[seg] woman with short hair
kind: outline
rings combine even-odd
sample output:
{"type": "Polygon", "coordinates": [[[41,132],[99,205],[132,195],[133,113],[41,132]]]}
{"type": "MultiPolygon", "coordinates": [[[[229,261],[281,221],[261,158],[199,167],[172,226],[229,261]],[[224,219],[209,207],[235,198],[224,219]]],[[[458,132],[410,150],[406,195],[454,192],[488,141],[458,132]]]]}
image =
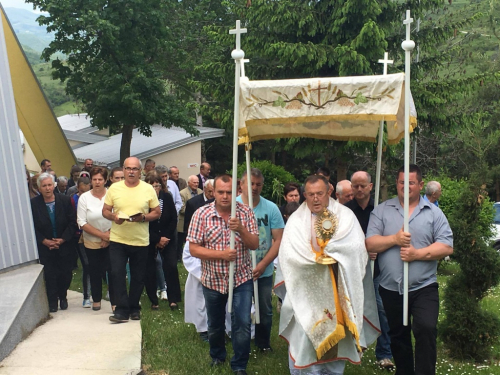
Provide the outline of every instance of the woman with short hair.
{"type": "MultiPolygon", "coordinates": [[[[88,266],[90,277],[91,291],[93,302],[92,308],[95,312],[101,309],[102,291],[102,277],[106,272],[110,273],[109,245],[111,222],[102,216],[102,211],[107,190],[105,186],[107,179],[107,169],[100,167],[93,167],[90,172],[92,185],[92,189],[84,194],[79,198],[77,214],[77,219],[79,227],[83,230],[83,239],[85,251],[88,261],[88,266]]],[[[113,294],[110,290],[111,302],[113,306],[113,294]]]]}
{"type": "Polygon", "coordinates": [[[178,309],[177,303],[181,301],[181,294],[179,276],[177,266],[177,259],[175,243],[172,239],[175,234],[177,223],[177,213],[173,199],[169,193],[165,192],[166,188],[162,178],[153,172],[149,172],[145,178],[145,182],[151,184],[157,193],[160,204],[161,211],[161,215],[158,220],[150,222],[150,238],[148,266],[148,270],[145,284],[147,293],[152,303],[152,308],[156,309],[158,305],[156,294],[156,285],[155,258],[158,251],[160,253],[167,289],[167,294],[171,310],[178,309]]]}
{"type": "Polygon", "coordinates": [[[76,216],[69,197],[61,194],[54,194],[54,177],[49,173],[41,173],[37,180],[40,195],[31,199],[31,206],[40,262],[44,267],[44,275],[50,312],[58,312],[58,302],[62,311],[68,309],[67,292],[72,280],[73,251],[72,240],[77,229],[76,216]]]}
{"type": "Polygon", "coordinates": [[[73,165],[70,170],[70,176],[68,180],[67,190],[73,186],[75,186],[80,176],[81,168],[77,165],[73,165]]]}

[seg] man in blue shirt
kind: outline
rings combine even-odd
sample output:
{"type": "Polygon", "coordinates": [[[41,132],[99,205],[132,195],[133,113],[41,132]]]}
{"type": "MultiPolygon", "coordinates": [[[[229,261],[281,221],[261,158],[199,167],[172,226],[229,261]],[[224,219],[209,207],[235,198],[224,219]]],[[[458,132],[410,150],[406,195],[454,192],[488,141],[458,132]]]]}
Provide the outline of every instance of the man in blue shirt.
{"type": "Polygon", "coordinates": [[[423,187],[422,175],[418,166],[410,164],[409,175],[409,232],[403,232],[404,172],[404,167],[398,171],[396,183],[398,196],[377,206],[371,213],[366,238],[367,251],[377,253],[380,270],[379,292],[383,302],[390,328],[391,348],[396,367],[396,375],[434,374],[437,356],[436,347],[439,300],[437,277],[437,261],[453,253],[453,234],[446,218],[442,211],[433,204],[421,198],[420,193],[423,187]],[[409,262],[408,283],[408,302],[409,326],[403,326],[403,262],[409,262]],[[414,357],[411,336],[412,331],[415,338],[415,355],[414,357]]]}
{"type": "Polygon", "coordinates": [[[429,181],[426,186],[425,190],[425,194],[422,198],[426,200],[431,203],[432,203],[438,207],[439,207],[438,199],[439,199],[442,193],[441,185],[439,182],[435,181],[429,181]]]}
{"type": "MultiPolygon", "coordinates": [[[[264,182],[264,178],[260,170],[252,167],[250,176],[252,188],[253,209],[257,222],[259,230],[259,247],[257,250],[257,265],[253,271],[253,276],[254,280],[258,280],[260,323],[256,325],[255,334],[255,344],[263,352],[271,351],[270,340],[270,336],[272,324],[272,294],[274,266],[273,261],[277,257],[283,232],[284,222],[278,207],[272,202],[260,196],[264,182]]],[[[243,193],[237,198],[238,202],[248,205],[249,203],[247,175],[245,171],[241,179],[240,185],[243,193]]]]}

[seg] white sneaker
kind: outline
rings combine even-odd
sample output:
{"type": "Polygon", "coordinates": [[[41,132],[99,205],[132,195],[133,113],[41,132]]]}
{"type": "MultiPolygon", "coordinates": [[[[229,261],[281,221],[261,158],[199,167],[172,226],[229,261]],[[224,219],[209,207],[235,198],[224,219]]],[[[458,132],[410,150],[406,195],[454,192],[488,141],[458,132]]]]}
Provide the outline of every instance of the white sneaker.
{"type": "Polygon", "coordinates": [[[90,308],[91,306],[91,304],[90,299],[84,299],[82,305],[83,308],[90,308]]]}
{"type": "Polygon", "coordinates": [[[168,300],[167,294],[166,291],[162,291],[160,295],[160,299],[163,300],[168,300]]]}

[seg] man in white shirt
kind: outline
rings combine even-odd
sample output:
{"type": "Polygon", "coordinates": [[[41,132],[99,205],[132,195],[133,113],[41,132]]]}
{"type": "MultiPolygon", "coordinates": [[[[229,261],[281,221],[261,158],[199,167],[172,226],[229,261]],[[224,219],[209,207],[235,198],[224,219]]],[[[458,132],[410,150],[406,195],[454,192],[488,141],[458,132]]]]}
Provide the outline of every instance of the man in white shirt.
{"type": "Polygon", "coordinates": [[[174,200],[175,205],[177,213],[178,214],[180,213],[179,212],[182,207],[182,200],[180,194],[180,192],[175,182],[169,179],[168,170],[167,166],[161,165],[155,168],[155,169],[160,177],[161,177],[163,181],[168,188],[169,193],[171,194],[174,200]]]}

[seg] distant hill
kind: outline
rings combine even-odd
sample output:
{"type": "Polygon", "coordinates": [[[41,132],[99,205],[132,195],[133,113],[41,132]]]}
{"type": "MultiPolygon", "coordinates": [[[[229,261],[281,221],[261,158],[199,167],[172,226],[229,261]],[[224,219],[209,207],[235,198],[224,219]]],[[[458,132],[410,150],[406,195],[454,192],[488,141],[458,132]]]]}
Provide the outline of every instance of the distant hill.
{"type": "Polygon", "coordinates": [[[36,20],[40,15],[23,9],[8,7],[4,9],[17,37],[22,45],[27,46],[36,52],[41,53],[49,44],[54,38],[53,34],[47,32],[45,27],[39,26],[36,20]]]}
{"type": "Polygon", "coordinates": [[[30,46],[22,45],[22,48],[31,66],[45,62],[41,59],[41,52],[36,51],[29,47],[30,46]]]}

